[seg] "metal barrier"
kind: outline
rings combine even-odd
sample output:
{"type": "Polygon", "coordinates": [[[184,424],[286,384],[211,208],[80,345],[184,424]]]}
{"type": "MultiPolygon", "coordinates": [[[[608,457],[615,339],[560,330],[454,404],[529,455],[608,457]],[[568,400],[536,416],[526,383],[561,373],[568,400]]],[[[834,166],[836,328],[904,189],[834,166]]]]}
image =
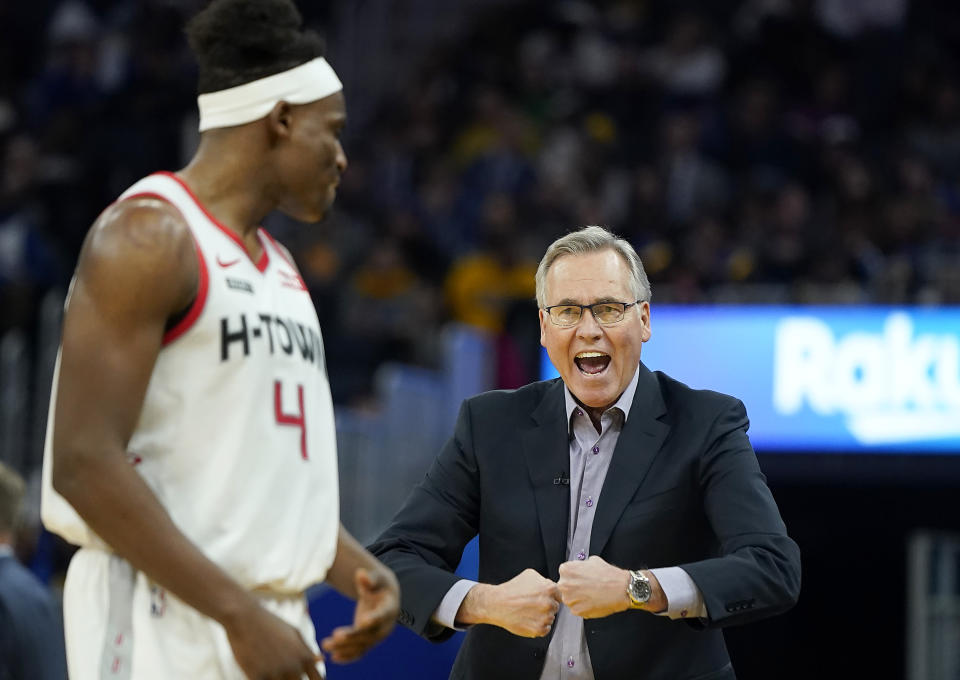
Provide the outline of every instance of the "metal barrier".
{"type": "Polygon", "coordinates": [[[421,480],[443,444],[451,435],[460,404],[463,399],[491,387],[492,340],[480,333],[464,326],[452,326],[444,330],[442,343],[444,371],[440,372],[393,363],[384,364],[378,369],[374,382],[380,409],[376,414],[345,408],[337,409],[336,417],[341,493],[341,512],[344,524],[361,542],[369,542],[384,528],[417,483],[421,480]]]}
{"type": "Polygon", "coordinates": [[[0,459],[15,468],[26,478],[41,464],[50,391],[60,334],[64,293],[59,289],[53,289],[46,294],[40,304],[35,345],[31,349],[26,331],[18,328],[8,331],[0,340],[0,459]]]}
{"type": "Polygon", "coordinates": [[[29,400],[29,353],[25,334],[19,328],[6,332],[0,341],[0,460],[21,473],[25,473],[29,400]]]}
{"type": "Polygon", "coordinates": [[[65,297],[65,293],[59,289],[54,289],[45,295],[40,305],[37,339],[35,350],[36,360],[32,384],[32,413],[26,464],[27,468],[36,468],[41,465],[46,431],[46,425],[53,377],[60,341],[65,297]]]}
{"type": "MultiPolygon", "coordinates": [[[[419,482],[444,442],[450,437],[462,399],[492,388],[493,339],[467,327],[454,325],[444,329],[442,337],[442,371],[436,372],[395,364],[384,364],[374,380],[381,409],[375,415],[343,407],[337,410],[337,426],[342,518],[345,526],[364,544],[371,542],[391,519],[415,484],[419,482]]],[[[376,677],[435,679],[446,678],[463,638],[458,634],[441,645],[431,645],[400,626],[389,638],[358,662],[346,666],[328,665],[330,680],[359,680],[376,677]]],[[[351,618],[354,604],[324,585],[311,590],[309,598],[312,617],[320,637],[351,618]]],[[[475,538],[467,547],[457,572],[465,578],[477,579],[478,546],[475,538]]]]}
{"type": "Polygon", "coordinates": [[[362,542],[370,542],[384,528],[425,473],[442,446],[451,435],[461,401],[467,397],[491,388],[490,380],[493,345],[488,337],[465,326],[449,326],[443,333],[443,371],[439,372],[393,363],[384,364],[377,371],[374,383],[381,409],[375,414],[348,408],[337,408],[337,444],[340,467],[340,507],[344,525],[362,542]]]}
{"type": "Polygon", "coordinates": [[[920,530],[910,537],[908,547],[907,680],[960,680],[960,535],[920,530]]]}

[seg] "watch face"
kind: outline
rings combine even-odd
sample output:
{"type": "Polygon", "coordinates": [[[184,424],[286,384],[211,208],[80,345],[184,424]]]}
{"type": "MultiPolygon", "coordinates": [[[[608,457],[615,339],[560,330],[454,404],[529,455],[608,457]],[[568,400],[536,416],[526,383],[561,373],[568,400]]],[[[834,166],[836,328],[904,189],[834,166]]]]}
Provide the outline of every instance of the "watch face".
{"type": "Polygon", "coordinates": [[[646,579],[636,578],[632,578],[630,585],[630,593],[633,600],[642,603],[649,600],[651,593],[651,589],[649,583],[646,579]]]}

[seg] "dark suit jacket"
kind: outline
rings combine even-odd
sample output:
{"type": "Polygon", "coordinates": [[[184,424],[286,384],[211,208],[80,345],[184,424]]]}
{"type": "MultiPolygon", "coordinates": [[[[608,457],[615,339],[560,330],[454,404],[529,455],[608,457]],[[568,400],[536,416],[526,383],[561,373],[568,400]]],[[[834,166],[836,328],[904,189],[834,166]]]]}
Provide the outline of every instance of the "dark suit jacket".
{"type": "MultiPolygon", "coordinates": [[[[748,422],[742,402],[720,393],[694,390],[641,364],[634,402],[615,449],[597,505],[589,552],[621,568],[682,566],[703,593],[709,619],[683,622],[636,610],[585,621],[585,632],[596,679],[701,680],[734,677],[720,627],[764,618],[792,607],[801,587],[799,548],[789,537],[746,434],[748,422]]],[[[371,551],[396,572],[402,589],[401,622],[428,639],[441,640],[453,633],[430,622],[431,615],[458,577],[453,573],[466,543],[479,533],[479,581],[498,585],[529,567],[555,581],[566,551],[570,487],[552,483],[560,471],[569,472],[568,432],[562,383],[558,378],[514,390],[485,393],[464,401],[453,436],[371,551]]],[[[549,638],[525,639],[494,626],[478,625],[469,629],[450,677],[478,679],[537,679],[542,670],[549,638]]]]}
{"type": "Polygon", "coordinates": [[[63,680],[67,677],[63,633],[60,615],[48,590],[24,567],[12,556],[0,554],[0,680],[63,680]]]}

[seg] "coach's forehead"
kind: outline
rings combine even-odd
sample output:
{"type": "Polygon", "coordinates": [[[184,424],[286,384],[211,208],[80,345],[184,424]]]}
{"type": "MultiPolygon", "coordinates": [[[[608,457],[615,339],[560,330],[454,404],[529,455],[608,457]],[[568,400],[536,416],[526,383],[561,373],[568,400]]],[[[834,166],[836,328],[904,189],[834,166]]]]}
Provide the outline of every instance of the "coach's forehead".
{"type": "Polygon", "coordinates": [[[547,272],[545,280],[545,291],[548,304],[556,304],[562,302],[574,302],[586,304],[598,301],[623,301],[630,297],[630,272],[622,258],[611,248],[581,254],[565,254],[557,258],[547,272]]]}

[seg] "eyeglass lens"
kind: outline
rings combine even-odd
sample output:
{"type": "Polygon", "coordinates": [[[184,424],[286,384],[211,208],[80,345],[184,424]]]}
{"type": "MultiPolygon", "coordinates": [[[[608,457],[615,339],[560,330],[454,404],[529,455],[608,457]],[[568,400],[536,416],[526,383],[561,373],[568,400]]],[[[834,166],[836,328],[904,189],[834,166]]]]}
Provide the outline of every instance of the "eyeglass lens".
{"type": "MultiPolygon", "coordinates": [[[[602,324],[616,323],[623,318],[626,306],[622,303],[596,303],[585,307],[591,309],[595,319],[602,324]]],[[[583,307],[575,305],[551,307],[550,314],[558,325],[568,326],[576,324],[581,319],[583,307]]]]}

